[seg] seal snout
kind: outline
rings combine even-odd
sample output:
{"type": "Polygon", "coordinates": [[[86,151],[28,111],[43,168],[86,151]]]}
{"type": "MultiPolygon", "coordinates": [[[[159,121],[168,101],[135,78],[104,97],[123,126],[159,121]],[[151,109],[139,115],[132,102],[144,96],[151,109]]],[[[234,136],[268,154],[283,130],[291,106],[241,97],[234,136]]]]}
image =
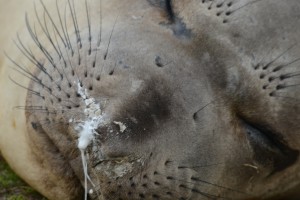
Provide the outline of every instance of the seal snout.
{"type": "MultiPolygon", "coordinates": [[[[161,124],[170,117],[170,112],[169,108],[170,102],[168,92],[162,91],[154,82],[150,81],[132,80],[135,89],[131,92],[132,86],[129,86],[125,93],[108,100],[102,111],[105,116],[105,121],[99,124],[96,130],[95,139],[101,143],[103,149],[103,153],[107,156],[113,158],[118,158],[130,155],[135,154],[139,146],[143,146],[141,143],[141,138],[145,141],[154,137],[161,124]],[[136,88],[141,82],[145,82],[146,84],[138,89],[136,88]]],[[[145,153],[143,148],[139,149],[140,155],[145,153]]]]}

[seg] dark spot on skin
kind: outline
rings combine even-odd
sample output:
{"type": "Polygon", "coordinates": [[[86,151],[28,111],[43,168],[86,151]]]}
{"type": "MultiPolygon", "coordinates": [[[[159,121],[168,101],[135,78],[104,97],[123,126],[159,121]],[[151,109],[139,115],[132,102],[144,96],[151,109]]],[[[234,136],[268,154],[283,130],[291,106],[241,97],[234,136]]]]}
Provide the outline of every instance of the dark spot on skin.
{"type": "Polygon", "coordinates": [[[229,11],[224,14],[227,16],[231,15],[231,13],[233,12],[229,11]]]}
{"type": "Polygon", "coordinates": [[[13,128],[16,128],[16,124],[15,119],[13,119],[12,124],[13,128]]]}
{"type": "Polygon", "coordinates": [[[154,182],[155,185],[159,186],[161,184],[158,182],[154,182]]]}
{"type": "Polygon", "coordinates": [[[275,77],[271,77],[267,80],[270,82],[271,82],[276,79],[275,77]]]}
{"type": "Polygon", "coordinates": [[[284,89],[286,87],[283,85],[277,85],[276,88],[276,90],[284,89]]]}
{"type": "Polygon", "coordinates": [[[166,194],[170,196],[174,195],[171,193],[173,192],[167,192],[166,194]]]}
{"type": "Polygon", "coordinates": [[[261,74],[260,77],[260,79],[263,79],[265,76],[265,74],[261,74]]]}
{"type": "Polygon", "coordinates": [[[31,125],[34,130],[38,130],[36,129],[38,128],[36,123],[35,122],[31,122],[31,125]]]}
{"type": "Polygon", "coordinates": [[[195,112],[193,115],[193,119],[196,120],[198,119],[197,113],[199,112],[195,112]]]}
{"type": "Polygon", "coordinates": [[[172,163],[172,161],[168,160],[165,162],[165,166],[166,166],[172,163]]]}
{"type": "Polygon", "coordinates": [[[160,56],[156,56],[155,61],[156,66],[159,67],[163,67],[164,65],[161,57],[160,56]]]}
{"type": "Polygon", "coordinates": [[[217,8],[221,8],[223,6],[224,2],[220,3],[216,5],[217,8]]]}
{"type": "Polygon", "coordinates": [[[111,195],[115,195],[117,193],[115,191],[111,191],[110,193],[111,195]]]}

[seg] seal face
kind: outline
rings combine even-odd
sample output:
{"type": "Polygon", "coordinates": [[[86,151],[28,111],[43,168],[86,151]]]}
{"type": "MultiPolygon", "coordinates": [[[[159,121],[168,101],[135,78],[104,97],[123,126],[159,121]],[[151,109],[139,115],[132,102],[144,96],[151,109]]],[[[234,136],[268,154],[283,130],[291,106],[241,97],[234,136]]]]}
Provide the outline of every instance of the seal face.
{"type": "Polygon", "coordinates": [[[300,5],[297,0],[282,1],[278,0],[202,0],[186,0],[112,1],[101,1],[56,3],[52,11],[41,0],[41,13],[36,10],[37,27],[26,16],[26,25],[36,49],[28,48],[18,36],[17,47],[35,69],[31,70],[11,59],[23,77],[29,78],[30,82],[26,87],[27,95],[25,108],[28,140],[33,158],[53,176],[46,184],[35,186],[49,198],[64,198],[54,194],[54,188],[60,187],[60,192],[72,200],[88,196],[94,199],[264,199],[276,197],[286,199],[299,198],[299,150],[300,146],[299,125],[299,61],[300,49],[297,44],[300,33],[300,5]],[[61,181],[55,183],[55,177],[59,177],[61,181]]]}

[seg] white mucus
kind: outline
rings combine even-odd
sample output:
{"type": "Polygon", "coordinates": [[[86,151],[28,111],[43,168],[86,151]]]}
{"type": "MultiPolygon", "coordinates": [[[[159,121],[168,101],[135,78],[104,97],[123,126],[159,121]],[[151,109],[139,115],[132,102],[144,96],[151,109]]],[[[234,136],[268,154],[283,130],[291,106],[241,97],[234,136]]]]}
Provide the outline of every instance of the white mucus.
{"type": "Polygon", "coordinates": [[[87,183],[88,179],[90,181],[92,185],[94,185],[90,178],[88,174],[87,167],[86,148],[92,143],[94,139],[97,134],[96,129],[105,123],[104,116],[104,115],[101,110],[100,104],[96,102],[94,98],[89,96],[87,92],[87,89],[83,88],[79,82],[78,82],[77,86],[78,88],[77,92],[81,97],[85,105],[84,109],[85,119],[80,119],[75,121],[74,119],[70,119],[69,122],[74,122],[75,124],[75,130],[78,131],[78,143],[77,147],[78,147],[81,153],[81,157],[83,166],[85,186],[85,200],[87,199],[88,188],[87,187],[87,183]]]}

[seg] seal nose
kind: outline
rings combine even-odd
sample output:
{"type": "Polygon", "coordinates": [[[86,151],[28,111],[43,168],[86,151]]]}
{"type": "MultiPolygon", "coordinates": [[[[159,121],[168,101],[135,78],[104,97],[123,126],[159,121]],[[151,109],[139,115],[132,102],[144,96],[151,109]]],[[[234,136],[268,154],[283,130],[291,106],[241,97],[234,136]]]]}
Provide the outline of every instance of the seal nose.
{"type": "MultiPolygon", "coordinates": [[[[100,85],[99,91],[93,91],[96,95],[92,95],[84,100],[84,111],[88,119],[80,125],[80,136],[78,146],[79,148],[86,147],[87,144],[92,144],[93,154],[95,159],[93,163],[98,163],[104,160],[118,160],[129,156],[140,157],[146,154],[145,147],[140,146],[154,136],[159,128],[170,115],[169,109],[171,96],[169,91],[166,87],[162,80],[153,80],[151,75],[149,79],[133,78],[126,75],[122,75],[123,80],[116,84],[115,82],[107,93],[100,85]],[[99,98],[92,96],[102,97],[103,101],[98,101],[99,98]]],[[[85,97],[82,91],[78,90],[82,97],[85,97]]]]}

